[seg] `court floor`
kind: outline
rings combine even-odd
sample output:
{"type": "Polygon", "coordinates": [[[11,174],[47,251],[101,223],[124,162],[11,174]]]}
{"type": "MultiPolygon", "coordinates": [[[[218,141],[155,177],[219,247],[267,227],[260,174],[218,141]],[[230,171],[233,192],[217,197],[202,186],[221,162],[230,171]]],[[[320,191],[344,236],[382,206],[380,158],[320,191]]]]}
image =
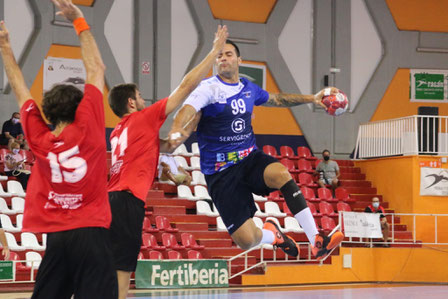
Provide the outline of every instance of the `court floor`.
{"type": "MultiPolygon", "coordinates": [[[[302,286],[262,287],[229,288],[225,289],[200,289],[160,290],[132,290],[127,298],[137,298],[141,299],[152,298],[162,298],[166,299],[171,298],[190,298],[225,299],[229,298],[242,299],[269,299],[280,298],[284,299],[293,298],[309,298],[326,299],[330,298],[347,299],[375,299],[379,298],[386,299],[398,299],[402,298],[411,299],[444,299],[448,298],[448,285],[422,285],[400,284],[345,284],[343,285],[324,285],[302,286]]],[[[0,298],[5,299],[28,299],[32,295],[29,293],[20,293],[0,294],[0,298]]]]}

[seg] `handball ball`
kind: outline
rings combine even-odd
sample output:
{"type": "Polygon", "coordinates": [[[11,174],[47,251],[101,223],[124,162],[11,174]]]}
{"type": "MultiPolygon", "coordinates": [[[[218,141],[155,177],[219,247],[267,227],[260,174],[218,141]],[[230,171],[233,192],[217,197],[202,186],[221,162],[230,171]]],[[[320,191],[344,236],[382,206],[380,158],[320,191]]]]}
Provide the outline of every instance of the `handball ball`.
{"type": "Polygon", "coordinates": [[[330,95],[331,89],[327,87],[324,91],[324,97],[322,98],[322,102],[327,108],[326,113],[333,116],[338,116],[342,114],[347,110],[349,102],[347,96],[340,89],[338,93],[330,95]]]}

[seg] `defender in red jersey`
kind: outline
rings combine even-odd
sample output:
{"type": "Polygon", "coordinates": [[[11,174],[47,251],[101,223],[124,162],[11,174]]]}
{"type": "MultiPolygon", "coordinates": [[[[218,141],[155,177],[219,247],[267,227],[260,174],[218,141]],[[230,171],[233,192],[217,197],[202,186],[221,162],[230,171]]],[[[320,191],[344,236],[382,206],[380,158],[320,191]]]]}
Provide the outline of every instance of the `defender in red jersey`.
{"type": "Polygon", "coordinates": [[[114,87],[109,93],[109,102],[114,113],[122,119],[112,133],[110,138],[112,149],[112,166],[110,171],[109,192],[109,197],[112,213],[111,235],[112,249],[116,267],[119,287],[119,298],[126,298],[131,272],[135,271],[137,263],[137,257],[140,250],[142,229],[144,214],[144,206],[147,194],[152,184],[157,171],[159,150],[169,151],[168,142],[159,142],[159,130],[168,115],[176,109],[196,87],[209,71],[222,48],[228,35],[226,26],[219,26],[215,36],[213,48],[202,62],[186,75],[177,89],[167,98],[161,100],[147,108],[135,84],[122,84],[114,87]]]}
{"type": "Polygon", "coordinates": [[[68,0],[52,0],[62,15],[72,22],[79,35],[82,56],[87,76],[84,94],[74,86],[58,85],[46,92],[43,99],[42,108],[46,117],[55,128],[51,131],[43,119],[37,104],[32,97],[14,57],[9,41],[7,29],[2,21],[0,36],[0,48],[7,75],[21,108],[23,128],[36,160],[28,186],[23,221],[23,231],[48,233],[46,252],[39,269],[32,298],[70,298],[74,294],[76,298],[117,298],[118,294],[116,274],[112,265],[109,235],[107,229],[110,225],[111,215],[107,194],[107,175],[105,134],[103,105],[104,67],[98,48],[81,11],[68,0]]]}

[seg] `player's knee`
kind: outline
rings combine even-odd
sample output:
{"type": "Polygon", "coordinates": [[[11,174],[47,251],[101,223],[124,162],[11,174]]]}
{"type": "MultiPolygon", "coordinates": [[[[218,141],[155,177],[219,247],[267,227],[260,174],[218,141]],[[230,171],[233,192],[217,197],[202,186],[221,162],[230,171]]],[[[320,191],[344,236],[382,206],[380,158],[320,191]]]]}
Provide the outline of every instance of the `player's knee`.
{"type": "Polygon", "coordinates": [[[258,244],[260,240],[257,240],[257,236],[253,235],[249,235],[242,238],[237,241],[235,241],[239,247],[243,249],[243,250],[247,250],[257,245],[259,245],[258,244]]]}
{"type": "Polygon", "coordinates": [[[278,168],[277,172],[272,176],[272,179],[275,183],[276,188],[279,188],[283,186],[284,184],[292,179],[292,177],[288,170],[287,171],[286,167],[280,167],[282,168],[278,168]]]}

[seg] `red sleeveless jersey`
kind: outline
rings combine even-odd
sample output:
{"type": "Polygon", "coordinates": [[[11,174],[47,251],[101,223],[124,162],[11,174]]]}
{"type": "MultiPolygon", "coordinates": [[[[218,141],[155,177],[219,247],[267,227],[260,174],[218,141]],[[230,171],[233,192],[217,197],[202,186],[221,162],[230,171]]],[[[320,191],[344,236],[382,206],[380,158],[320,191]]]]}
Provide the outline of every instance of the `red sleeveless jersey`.
{"type": "Polygon", "coordinates": [[[110,178],[108,191],[129,191],[136,197],[145,202],[147,194],[153,182],[157,171],[159,152],[159,131],[166,118],[165,107],[166,109],[167,97],[142,110],[125,116],[115,128],[110,137],[112,149],[112,166],[110,170],[110,178]]]}
{"type": "Polygon", "coordinates": [[[62,231],[84,227],[110,227],[111,213],[107,195],[107,173],[105,128],[102,92],[92,85],[86,84],[84,95],[77,109],[74,122],[65,127],[60,136],[53,135],[42,117],[39,109],[33,100],[28,100],[21,108],[22,124],[29,146],[36,158],[28,185],[26,194],[23,224],[23,231],[42,232],[51,232],[62,231]]]}

